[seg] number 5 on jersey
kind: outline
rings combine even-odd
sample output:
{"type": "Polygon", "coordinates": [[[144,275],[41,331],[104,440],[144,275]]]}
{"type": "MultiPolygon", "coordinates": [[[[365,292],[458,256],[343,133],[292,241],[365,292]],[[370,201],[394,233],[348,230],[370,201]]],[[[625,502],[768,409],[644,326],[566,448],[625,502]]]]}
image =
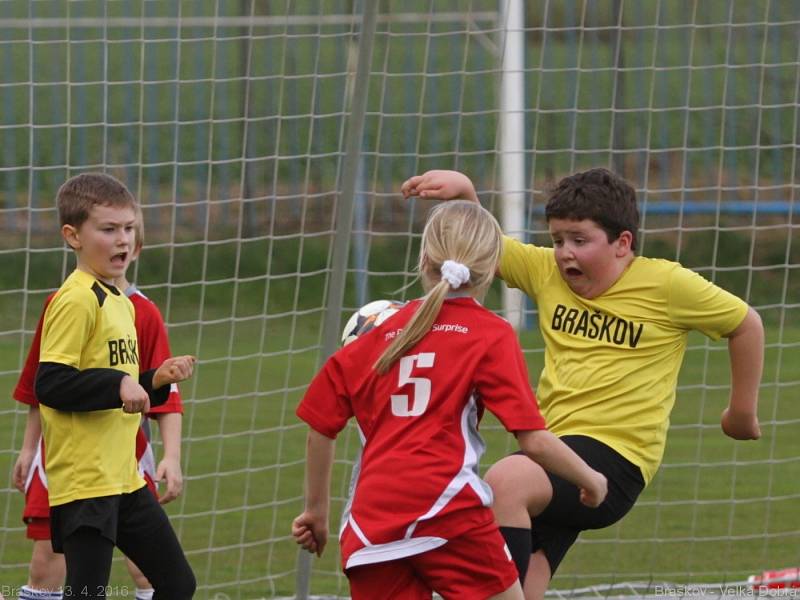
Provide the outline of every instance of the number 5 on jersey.
{"type": "Polygon", "coordinates": [[[425,368],[433,367],[436,353],[421,353],[416,355],[405,356],[400,359],[398,383],[400,387],[409,384],[413,385],[413,398],[410,403],[410,396],[403,394],[391,395],[391,407],[393,415],[401,417],[412,417],[421,415],[427,408],[431,393],[431,380],[423,377],[410,377],[414,367],[425,368]]]}

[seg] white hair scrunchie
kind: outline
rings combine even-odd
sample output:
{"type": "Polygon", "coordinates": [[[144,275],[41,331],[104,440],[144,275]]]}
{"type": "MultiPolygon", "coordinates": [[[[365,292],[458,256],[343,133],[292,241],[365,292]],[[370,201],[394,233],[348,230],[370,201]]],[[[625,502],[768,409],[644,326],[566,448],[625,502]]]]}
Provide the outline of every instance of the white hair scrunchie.
{"type": "Polygon", "coordinates": [[[448,282],[453,289],[456,289],[470,280],[470,271],[465,265],[451,260],[445,260],[440,269],[441,273],[442,279],[448,282]]]}

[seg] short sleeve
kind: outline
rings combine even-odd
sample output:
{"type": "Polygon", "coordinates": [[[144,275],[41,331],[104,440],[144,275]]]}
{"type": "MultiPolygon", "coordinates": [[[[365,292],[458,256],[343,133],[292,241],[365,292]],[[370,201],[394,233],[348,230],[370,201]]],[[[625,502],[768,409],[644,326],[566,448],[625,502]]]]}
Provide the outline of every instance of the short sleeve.
{"type": "Polygon", "coordinates": [[[34,387],[36,374],[39,363],[41,338],[44,318],[47,307],[52,299],[52,294],[46,301],[41,314],[27,355],[25,364],[13,393],[14,399],[22,403],[32,406],[38,406],[38,401],[35,395],[34,387]]]}
{"type": "Polygon", "coordinates": [[[91,291],[78,288],[72,288],[56,294],[45,312],[40,351],[40,362],[51,362],[58,363],[76,368],[80,366],[81,354],[95,326],[97,300],[91,291]]]}
{"type": "Polygon", "coordinates": [[[144,371],[158,368],[171,354],[167,335],[162,316],[155,305],[148,306],[146,310],[140,305],[135,306],[136,316],[135,320],[139,345],[140,369],[144,371]],[[144,314],[139,315],[140,311],[144,314]]]}
{"type": "Polygon", "coordinates": [[[515,333],[508,323],[503,322],[502,335],[488,341],[485,355],[479,363],[475,376],[476,386],[484,406],[498,418],[507,430],[514,431],[546,429],[545,423],[529,381],[528,373],[523,354],[515,333]]]}
{"type": "MultiPolygon", "coordinates": [[[[136,312],[136,325],[139,347],[140,368],[142,372],[159,368],[164,361],[172,356],[167,331],[161,314],[157,306],[151,300],[144,299],[134,305],[136,312]]],[[[148,416],[167,413],[182,413],[183,409],[181,396],[177,385],[172,383],[168,399],[164,404],[152,408],[148,416]]]]}
{"type": "Polygon", "coordinates": [[[296,411],[297,416],[315,430],[330,438],[335,438],[344,427],[349,419],[353,415],[352,408],[344,382],[343,371],[338,352],[329,358],[319,373],[315,376],[310,385],[296,411]]]}
{"type": "Polygon", "coordinates": [[[743,300],[712,283],[693,271],[679,266],[671,274],[669,282],[669,301],[668,308],[670,319],[679,326],[689,330],[697,330],[715,340],[732,332],[744,320],[749,307],[743,300]]]}
{"type": "Polygon", "coordinates": [[[498,273],[508,286],[520,289],[528,295],[535,299],[542,287],[543,282],[548,278],[555,267],[555,263],[552,249],[523,243],[511,237],[503,236],[503,248],[498,273]]]}

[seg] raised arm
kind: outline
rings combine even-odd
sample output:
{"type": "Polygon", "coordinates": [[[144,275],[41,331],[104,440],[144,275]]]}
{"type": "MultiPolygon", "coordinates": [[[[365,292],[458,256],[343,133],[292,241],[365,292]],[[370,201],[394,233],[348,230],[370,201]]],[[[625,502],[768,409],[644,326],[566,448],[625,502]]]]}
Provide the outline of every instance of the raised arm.
{"type": "Polygon", "coordinates": [[[725,434],[734,439],[741,440],[751,440],[760,439],[761,433],[757,414],[758,394],[763,368],[764,340],[764,328],[760,317],[754,309],[750,308],[741,324],[727,336],[731,370],[731,389],[728,407],[722,413],[721,426],[725,434]]]}
{"type": "Polygon", "coordinates": [[[419,175],[412,176],[401,185],[401,191],[406,198],[413,196],[429,199],[447,200],[460,199],[478,202],[478,198],[473,184],[469,178],[461,172],[448,170],[431,170],[419,175]]]}
{"type": "Polygon", "coordinates": [[[600,505],[607,495],[607,481],[605,476],[589,467],[576,453],[553,434],[546,430],[518,431],[517,438],[521,450],[530,458],[546,470],[566,479],[580,488],[580,501],[587,506],[596,507],[600,505]]]}

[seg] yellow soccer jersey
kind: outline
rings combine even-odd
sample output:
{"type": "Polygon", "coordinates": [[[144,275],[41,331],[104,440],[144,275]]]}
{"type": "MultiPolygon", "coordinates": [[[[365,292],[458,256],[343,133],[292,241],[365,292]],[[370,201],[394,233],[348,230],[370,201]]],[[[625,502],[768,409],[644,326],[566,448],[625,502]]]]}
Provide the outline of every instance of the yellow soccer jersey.
{"type": "MultiPolygon", "coordinates": [[[[55,506],[76,500],[132,492],[146,484],[138,471],[135,455],[135,439],[142,415],[124,413],[121,408],[80,412],[63,411],[40,405],[45,446],[50,505],[55,506]]],[[[43,363],[59,363],[82,371],[96,368],[122,371],[137,380],[139,375],[137,343],[133,305],[125,295],[82,271],[76,270],[67,278],[45,311],[39,359],[43,363]]]]}
{"type": "Polygon", "coordinates": [[[558,436],[577,434],[590,436],[613,448],[641,469],[646,483],[655,475],[663,455],[670,413],[674,404],[677,379],[690,330],[698,330],[716,340],[734,330],[743,320],[749,308],[745,302],[675,262],[637,256],[614,285],[599,297],[590,300],[574,294],[560,275],[552,249],[527,244],[505,237],[499,274],[510,287],[520,288],[538,304],[540,329],[545,343],[545,363],[537,388],[537,397],[549,429],[558,436]]]}

